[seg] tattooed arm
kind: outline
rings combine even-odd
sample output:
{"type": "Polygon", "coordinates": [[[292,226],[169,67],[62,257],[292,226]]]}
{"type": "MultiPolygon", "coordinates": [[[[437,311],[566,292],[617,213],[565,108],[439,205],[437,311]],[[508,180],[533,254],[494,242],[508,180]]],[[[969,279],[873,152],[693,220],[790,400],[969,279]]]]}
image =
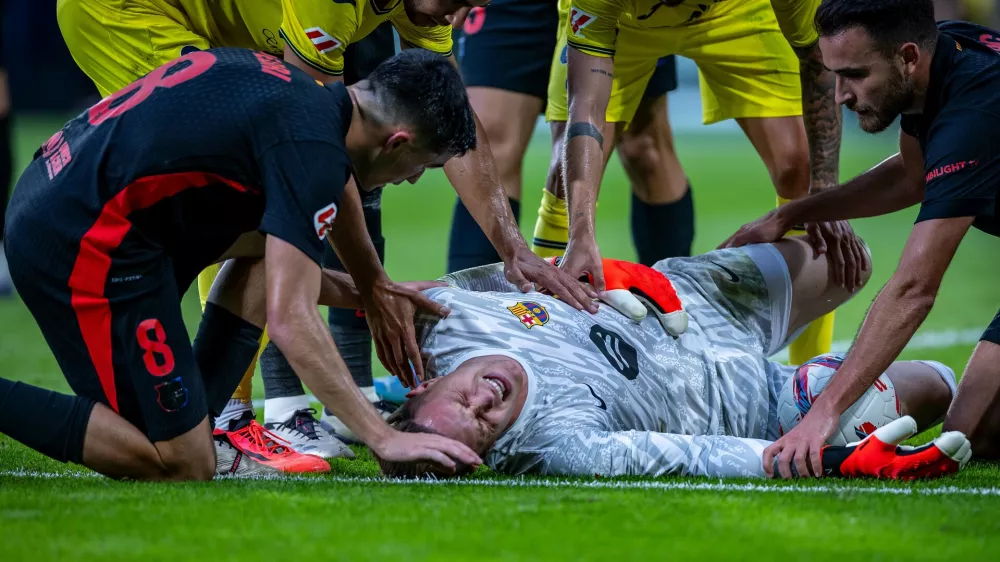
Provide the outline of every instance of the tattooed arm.
{"type": "Polygon", "coordinates": [[[570,45],[568,52],[567,76],[568,80],[568,121],[566,129],[562,165],[567,195],[567,205],[569,216],[569,242],[562,267],[575,279],[587,274],[592,275],[594,287],[599,291],[604,291],[604,280],[600,254],[595,237],[595,214],[597,197],[606,161],[606,155],[612,149],[614,141],[614,124],[606,124],[606,111],[610,99],[614,67],[613,58],[593,56],[570,45]]]}
{"type": "Polygon", "coordinates": [[[841,110],[835,99],[835,75],[824,67],[818,43],[810,47],[796,50],[800,60],[800,70],[804,121],[810,150],[811,172],[810,192],[814,193],[838,185],[839,159],[842,127],[841,120],[841,110]]]}

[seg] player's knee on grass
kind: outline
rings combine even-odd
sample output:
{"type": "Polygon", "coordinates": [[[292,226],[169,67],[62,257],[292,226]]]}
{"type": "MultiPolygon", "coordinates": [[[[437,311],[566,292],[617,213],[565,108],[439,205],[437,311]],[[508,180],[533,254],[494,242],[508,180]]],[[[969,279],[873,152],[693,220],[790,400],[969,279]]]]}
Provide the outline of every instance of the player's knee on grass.
{"type": "Polygon", "coordinates": [[[186,433],[176,438],[154,444],[164,470],[164,478],[173,481],[204,481],[211,480],[216,472],[216,458],[215,445],[210,431],[207,417],[202,423],[186,433]]]}

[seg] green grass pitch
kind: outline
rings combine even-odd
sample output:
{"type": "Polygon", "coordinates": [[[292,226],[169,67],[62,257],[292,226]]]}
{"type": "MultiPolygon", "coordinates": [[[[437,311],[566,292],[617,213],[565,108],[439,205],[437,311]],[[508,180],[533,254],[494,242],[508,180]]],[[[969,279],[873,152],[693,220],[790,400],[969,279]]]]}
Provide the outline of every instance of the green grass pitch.
{"type": "MultiPolygon", "coordinates": [[[[0,558],[7,560],[264,560],[287,559],[481,560],[736,559],[995,560],[1000,546],[1000,469],[974,464],[958,477],[914,485],[820,480],[797,482],[726,482],[673,478],[657,480],[509,479],[483,469],[460,483],[406,484],[379,481],[375,462],[360,448],[358,461],[335,461],[331,475],[274,481],[220,481],[202,484],[167,485],[114,482],[40,456],[0,436],[0,558]]],[[[678,150],[695,189],[698,252],[710,250],[736,228],[773,207],[774,197],[766,172],[746,140],[736,135],[686,132],[677,136],[678,150]]],[[[960,372],[971,353],[976,337],[997,311],[996,241],[974,230],[960,248],[933,311],[904,357],[940,360],[960,372]]],[[[389,188],[383,201],[388,273],[397,280],[434,278],[443,273],[453,195],[442,174],[434,171],[417,185],[389,188]]],[[[0,302],[0,374],[61,391],[69,390],[29,314],[17,300],[0,302]]],[[[894,270],[916,211],[912,209],[887,217],[857,221],[855,227],[872,247],[875,269],[872,282],[838,313],[836,340],[851,340],[873,296],[894,270]]],[[[629,232],[627,183],[616,161],[605,179],[598,212],[598,238],[605,256],[633,258],[629,232]]],[[[852,132],[844,139],[843,178],[862,171],[893,152],[893,136],[864,137],[852,132]]],[[[549,141],[540,135],[527,156],[522,226],[529,236],[544,179],[549,141]]],[[[36,147],[61,124],[57,119],[23,118],[17,130],[20,163],[25,164],[36,147]]],[[[193,332],[199,310],[194,293],[188,293],[184,309],[193,332]]]]}

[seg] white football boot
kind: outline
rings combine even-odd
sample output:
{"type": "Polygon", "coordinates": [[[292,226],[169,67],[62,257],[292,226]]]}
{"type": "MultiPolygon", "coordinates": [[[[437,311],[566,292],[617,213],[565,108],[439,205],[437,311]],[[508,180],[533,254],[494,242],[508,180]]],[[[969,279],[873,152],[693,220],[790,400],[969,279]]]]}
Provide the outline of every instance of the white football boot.
{"type": "Polygon", "coordinates": [[[343,443],[325,430],[314,416],[316,410],[311,408],[296,410],[286,421],[279,423],[264,423],[265,428],[289,443],[290,447],[298,453],[316,456],[325,459],[342,458],[351,459],[355,458],[353,451],[343,443]]]}

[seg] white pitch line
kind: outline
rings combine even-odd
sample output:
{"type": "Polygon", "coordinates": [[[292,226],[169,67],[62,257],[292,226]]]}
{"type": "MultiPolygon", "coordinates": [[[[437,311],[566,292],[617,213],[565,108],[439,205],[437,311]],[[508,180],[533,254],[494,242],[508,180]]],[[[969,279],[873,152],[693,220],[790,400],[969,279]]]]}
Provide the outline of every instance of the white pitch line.
{"type": "MultiPolygon", "coordinates": [[[[975,329],[954,329],[924,332],[916,334],[906,347],[907,351],[914,351],[945,348],[957,345],[970,345],[978,342],[983,332],[982,328],[975,329]]],[[[832,343],[831,349],[835,351],[848,351],[854,340],[839,340],[832,343]]],[[[770,358],[775,361],[786,362],[789,358],[788,352],[786,348],[770,358]]],[[[264,399],[254,399],[253,408],[264,408],[264,399]]],[[[314,395],[309,394],[307,397],[310,402],[318,402],[314,395]]]]}
{"type": "MultiPolygon", "coordinates": [[[[515,488],[639,490],[793,494],[867,494],[913,496],[973,496],[1000,497],[1000,487],[986,487],[965,488],[954,486],[944,486],[935,488],[874,486],[866,487],[828,485],[810,486],[778,485],[716,482],[636,481],[593,480],[587,481],[550,479],[550,480],[517,478],[513,479],[399,480],[365,477],[335,477],[278,476],[253,479],[260,480],[293,481],[297,482],[349,484],[370,484],[400,486],[433,486],[515,488]]],[[[73,478],[94,479],[102,477],[94,472],[71,472],[63,473],[18,470],[0,472],[0,477],[37,478],[44,479],[73,478]]],[[[219,480],[236,480],[231,478],[222,478],[219,480]]]]}

